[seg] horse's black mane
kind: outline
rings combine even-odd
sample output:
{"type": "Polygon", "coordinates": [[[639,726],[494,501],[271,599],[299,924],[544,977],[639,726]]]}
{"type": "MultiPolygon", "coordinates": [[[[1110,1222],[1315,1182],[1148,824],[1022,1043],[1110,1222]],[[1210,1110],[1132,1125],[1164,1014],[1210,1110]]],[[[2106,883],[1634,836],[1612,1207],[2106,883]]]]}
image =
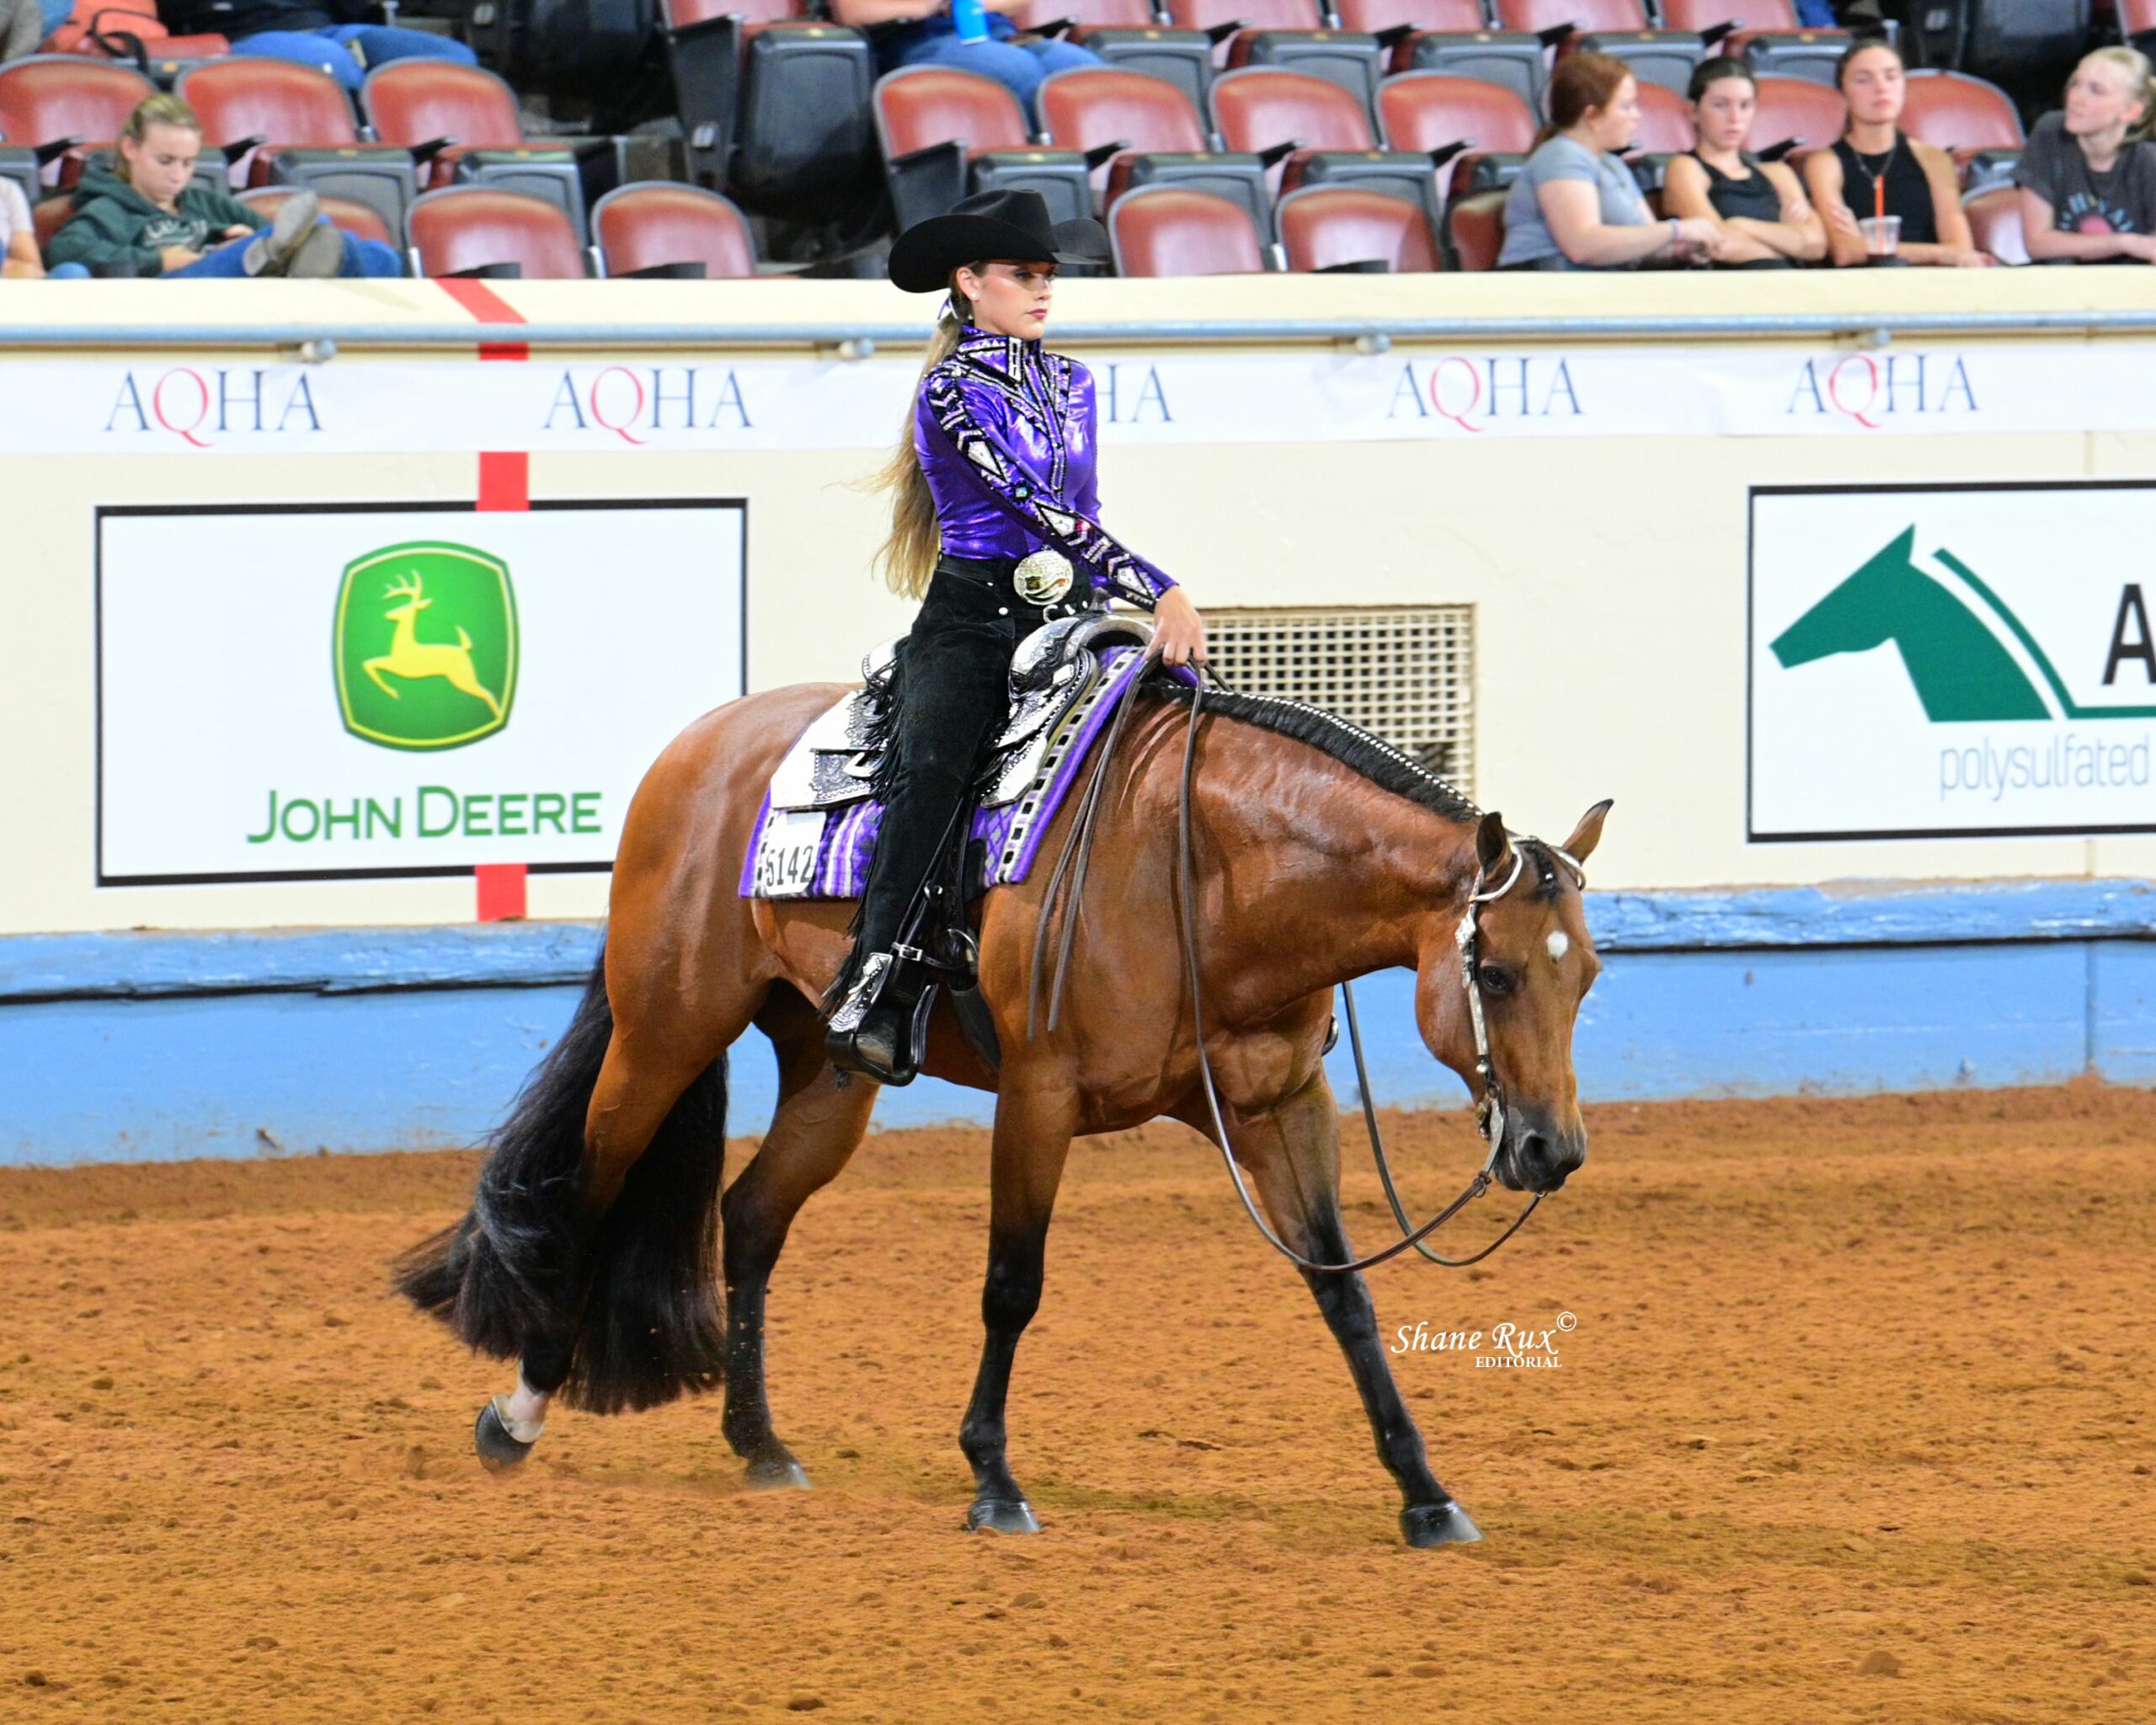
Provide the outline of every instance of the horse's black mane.
{"type": "MultiPolygon", "coordinates": [[[[1283,697],[1208,690],[1203,711],[1265,729],[1316,748],[1385,790],[1453,820],[1465,823],[1479,819],[1481,811],[1455,788],[1390,743],[1317,707],[1283,697]]],[[[1147,684],[1148,690],[1170,699],[1188,703],[1193,692],[1188,685],[1157,677],[1147,684]]]]}

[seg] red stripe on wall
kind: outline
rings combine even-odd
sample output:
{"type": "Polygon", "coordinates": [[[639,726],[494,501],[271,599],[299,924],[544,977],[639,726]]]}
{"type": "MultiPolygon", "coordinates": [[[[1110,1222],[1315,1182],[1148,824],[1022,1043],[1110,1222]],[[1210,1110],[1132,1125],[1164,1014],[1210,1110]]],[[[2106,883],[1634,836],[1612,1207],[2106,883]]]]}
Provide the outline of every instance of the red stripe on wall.
{"type": "MultiPolygon", "coordinates": [[[[477,508],[481,511],[524,511],[530,507],[530,460],[526,451],[481,451],[478,458],[477,508]]],[[[527,867],[521,863],[478,865],[475,869],[477,921],[524,919],[527,914],[527,867]]],[[[523,323],[524,317],[480,280],[466,279],[439,280],[436,284],[477,321],[488,324],[523,323]]],[[[483,343],[478,349],[481,360],[523,362],[530,358],[527,344],[483,343]]]]}

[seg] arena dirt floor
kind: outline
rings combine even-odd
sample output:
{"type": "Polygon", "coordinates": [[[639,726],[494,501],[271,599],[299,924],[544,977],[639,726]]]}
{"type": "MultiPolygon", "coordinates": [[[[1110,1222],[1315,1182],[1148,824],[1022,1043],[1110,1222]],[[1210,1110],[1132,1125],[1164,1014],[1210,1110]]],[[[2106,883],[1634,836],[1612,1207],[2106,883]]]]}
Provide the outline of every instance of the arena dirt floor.
{"type": "MultiPolygon", "coordinates": [[[[2144,1092],[2080,1087],[1909,1097],[1599,1108],[1582,1173],[1488,1265],[1460,1274],[1407,1260],[1372,1276],[1386,1328],[1561,1330],[1556,1368],[1478,1368],[1475,1354],[1408,1351],[1395,1362],[1443,1478],[1486,1530],[1479,1546],[1409,1551],[1340,1357],[1301,1283],[1249,1230],[1209,1146],[1174,1126],[1080,1146],[1051,1236],[1046,1304],[1022,1351],[1011,1407],[1014,1464],[1046,1527],[1030,1541],[963,1533],[969,1479],[953,1437],[974,1369],[986,1206],[985,1137],[958,1130],[878,1136],[799,1221],[775,1284],[771,1374],[779,1423],[816,1480],[811,1493],[744,1494],[712,1400],[617,1420],[559,1413],[520,1475],[483,1476],[467,1443],[475,1407],[504,1377],[386,1296],[385,1260],[461,1209],[472,1158],[416,1155],[7,1172],[0,1196],[0,1719],[632,1721],[675,1719],[1340,1721],[1378,1717],[1508,1722],[2135,1722],[2156,1714],[2156,1381],[2146,1330],[2156,1224],[2156,1100],[2144,1092]]],[[[1449,1196],[1474,1159],[1463,1115],[1396,1121],[1414,1197],[1449,1196]]],[[[1378,1190],[1350,1130],[1351,1226],[1365,1250],[1385,1237],[1378,1190]]]]}

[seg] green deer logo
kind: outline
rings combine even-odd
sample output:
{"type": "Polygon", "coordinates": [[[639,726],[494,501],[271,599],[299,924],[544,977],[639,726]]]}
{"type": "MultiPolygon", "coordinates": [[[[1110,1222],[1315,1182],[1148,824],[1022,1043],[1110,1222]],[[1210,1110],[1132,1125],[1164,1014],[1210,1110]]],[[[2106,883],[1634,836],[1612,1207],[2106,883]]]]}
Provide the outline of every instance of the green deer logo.
{"type": "Polygon", "coordinates": [[[340,588],[335,625],[334,663],[341,713],[347,730],[372,743],[398,749],[435,750],[468,745],[501,729],[510,718],[517,672],[518,628],[508,568],[499,558],[467,546],[425,541],[385,547],[347,565],[340,588]]]}

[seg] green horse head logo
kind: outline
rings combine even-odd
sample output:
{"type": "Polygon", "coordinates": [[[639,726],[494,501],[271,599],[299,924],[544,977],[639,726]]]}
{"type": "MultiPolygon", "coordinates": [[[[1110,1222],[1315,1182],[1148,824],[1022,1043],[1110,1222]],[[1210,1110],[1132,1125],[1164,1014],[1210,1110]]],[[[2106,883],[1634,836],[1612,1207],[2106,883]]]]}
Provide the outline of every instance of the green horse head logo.
{"type": "Polygon", "coordinates": [[[1780,665],[1791,669],[1835,654],[1869,651],[1891,641],[1897,650],[1929,721],[2047,720],[2052,716],[2038,690],[1993,633],[1960,597],[1914,564],[1913,526],[1862,565],[1769,644],[1780,665]]]}
{"type": "Polygon", "coordinates": [[[353,734],[387,747],[417,750],[454,748],[488,736],[507,724],[514,697],[518,654],[517,619],[508,568],[500,559],[469,547],[433,541],[390,545],[353,561],[344,570],[337,603],[333,651],[343,724],[353,734]]]}

